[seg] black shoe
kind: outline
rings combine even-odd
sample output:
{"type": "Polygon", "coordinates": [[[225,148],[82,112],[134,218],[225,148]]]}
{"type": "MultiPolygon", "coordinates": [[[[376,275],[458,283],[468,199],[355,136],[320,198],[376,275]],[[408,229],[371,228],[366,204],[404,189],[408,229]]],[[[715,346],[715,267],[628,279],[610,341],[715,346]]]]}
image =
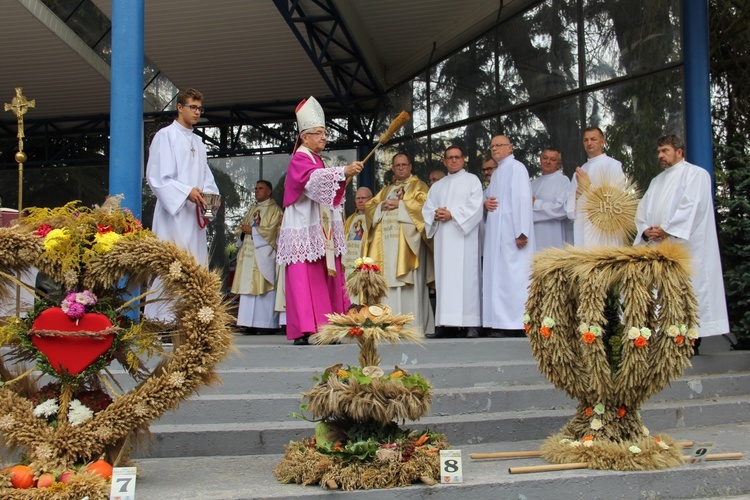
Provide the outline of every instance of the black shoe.
{"type": "Polygon", "coordinates": [[[294,339],[293,344],[293,345],[300,346],[305,345],[309,345],[309,334],[305,334],[303,335],[305,336],[294,339]]]}
{"type": "Polygon", "coordinates": [[[476,328],[468,328],[466,335],[466,338],[478,338],[479,336],[479,334],[476,328]]]}

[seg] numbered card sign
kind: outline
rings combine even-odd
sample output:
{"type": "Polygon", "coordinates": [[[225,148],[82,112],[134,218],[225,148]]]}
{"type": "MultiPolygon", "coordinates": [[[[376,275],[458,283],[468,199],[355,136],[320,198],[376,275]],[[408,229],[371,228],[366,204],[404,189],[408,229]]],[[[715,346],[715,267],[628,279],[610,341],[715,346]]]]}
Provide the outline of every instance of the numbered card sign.
{"type": "Polygon", "coordinates": [[[462,483],[463,481],[462,471],[461,450],[440,450],[440,477],[441,483],[462,483]]]}
{"type": "Polygon", "coordinates": [[[706,457],[709,453],[710,448],[713,446],[713,443],[700,443],[695,445],[695,449],[689,463],[693,464],[703,462],[705,461],[706,457]]]}
{"type": "Polygon", "coordinates": [[[135,500],[136,473],[137,469],[136,467],[114,467],[111,481],[110,500],[135,500]]]}

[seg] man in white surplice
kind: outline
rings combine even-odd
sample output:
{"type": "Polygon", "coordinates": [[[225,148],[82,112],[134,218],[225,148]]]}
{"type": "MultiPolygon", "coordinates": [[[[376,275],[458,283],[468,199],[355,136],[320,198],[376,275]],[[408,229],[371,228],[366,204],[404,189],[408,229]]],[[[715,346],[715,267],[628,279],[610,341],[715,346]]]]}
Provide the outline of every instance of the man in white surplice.
{"type": "Polygon", "coordinates": [[[571,182],[566,203],[567,218],[574,220],[574,231],[573,244],[577,247],[582,247],[594,245],[615,246],[624,244],[619,235],[615,233],[608,234],[598,230],[593,226],[584,210],[586,202],[586,195],[578,188],[589,185],[593,190],[605,183],[625,188],[627,182],[620,162],[610,157],[603,152],[605,141],[602,130],[597,127],[590,127],[584,130],[583,143],[588,159],[584,165],[577,168],[571,182]]]}
{"type": "Polygon", "coordinates": [[[523,331],[523,319],[530,280],[530,266],[535,247],[533,223],[532,196],[527,168],[515,159],[512,153],[512,145],[506,136],[498,135],[491,140],[491,153],[499,168],[492,174],[484,205],[487,210],[485,225],[483,268],[483,327],[493,329],[492,336],[500,336],[498,330],[510,335],[521,335],[523,331]]]}
{"type": "Polygon", "coordinates": [[[536,251],[549,247],[555,247],[562,248],[566,242],[569,242],[568,219],[565,207],[566,200],[570,186],[570,180],[560,171],[561,161],[560,152],[553,148],[546,148],[540,157],[541,175],[531,181],[533,208],[536,251]]]}
{"type": "Polygon", "coordinates": [[[272,186],[269,181],[259,180],[255,187],[256,205],[251,208],[243,219],[238,230],[239,234],[237,264],[231,291],[240,295],[236,325],[254,330],[274,330],[279,328],[279,314],[275,311],[276,257],[277,240],[282,218],[282,210],[271,197],[272,186]]]}
{"type": "MultiPolygon", "coordinates": [[[[192,131],[203,111],[201,93],[195,89],[189,88],[178,93],[177,100],[177,119],[170,125],[159,130],[155,135],[150,146],[147,167],[147,180],[157,199],[153,217],[152,230],[160,239],[172,242],[192,254],[201,265],[208,265],[206,222],[199,212],[199,207],[206,207],[207,203],[201,193],[220,194],[208,164],[206,147],[200,138],[192,131]]],[[[167,322],[174,321],[171,298],[163,298],[161,291],[161,280],[157,277],[151,288],[158,292],[148,297],[149,302],[145,307],[144,314],[147,318],[167,322]]]]}
{"type": "Polygon", "coordinates": [[[668,135],[657,140],[658,161],[665,170],[652,180],[647,191],[639,204],[636,216],[637,235],[634,244],[656,243],[669,239],[686,245],[692,257],[692,284],[697,297],[699,309],[700,337],[725,334],[729,332],[726,302],[716,229],[710,175],[706,170],[684,160],[684,143],[678,136],[668,135]]]}
{"type": "Polygon", "coordinates": [[[368,202],[365,208],[369,231],[367,253],[381,268],[388,284],[388,293],[382,302],[392,307],[395,313],[407,314],[412,313],[415,318],[412,325],[425,333],[432,333],[434,329],[434,320],[429,301],[427,283],[435,280],[422,212],[428,190],[427,185],[412,173],[412,163],[407,153],[399,152],[392,159],[393,181],[368,202]]]}
{"type": "Polygon", "coordinates": [[[480,283],[481,273],[479,257],[479,226],[482,216],[482,186],[478,177],[464,170],[464,158],[461,148],[452,145],[445,151],[444,162],[449,174],[431,187],[422,211],[427,236],[434,239],[435,272],[437,298],[435,320],[436,326],[467,327],[467,337],[477,337],[477,328],[481,325],[481,287],[480,283]]]}

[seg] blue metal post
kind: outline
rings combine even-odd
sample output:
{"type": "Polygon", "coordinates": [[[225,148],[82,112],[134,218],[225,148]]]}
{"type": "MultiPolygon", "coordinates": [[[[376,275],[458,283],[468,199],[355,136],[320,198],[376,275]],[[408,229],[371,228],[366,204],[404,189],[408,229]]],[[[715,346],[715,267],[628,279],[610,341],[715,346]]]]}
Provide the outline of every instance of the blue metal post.
{"type": "Polygon", "coordinates": [[[145,0],[112,0],[112,34],[110,151],[109,174],[109,191],[110,195],[123,194],[124,198],[122,206],[130,209],[136,217],[140,218],[142,210],[142,194],[141,190],[143,163],[143,80],[145,0]]]}
{"type": "Polygon", "coordinates": [[[712,134],[710,104],[710,72],[709,45],[708,0],[683,0],[682,6],[683,14],[683,28],[685,100],[686,152],[688,161],[704,168],[714,177],[712,134]]]}

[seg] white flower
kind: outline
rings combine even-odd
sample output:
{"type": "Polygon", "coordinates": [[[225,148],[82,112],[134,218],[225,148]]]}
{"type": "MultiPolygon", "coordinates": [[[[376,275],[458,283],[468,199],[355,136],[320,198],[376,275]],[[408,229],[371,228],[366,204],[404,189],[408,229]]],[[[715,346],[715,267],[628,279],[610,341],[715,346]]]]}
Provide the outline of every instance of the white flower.
{"type": "Polygon", "coordinates": [[[641,429],[644,435],[645,436],[649,436],[650,432],[648,428],[646,426],[642,426],[642,428],[641,429]]]}
{"type": "Polygon", "coordinates": [[[687,326],[685,324],[681,324],[683,325],[680,325],[680,333],[684,335],[687,333],[687,326]]]}
{"type": "Polygon", "coordinates": [[[634,327],[631,327],[628,331],[627,335],[629,340],[634,340],[638,338],[641,334],[638,328],[634,327]]]}
{"type": "Polygon", "coordinates": [[[698,332],[695,328],[692,328],[687,331],[687,337],[690,339],[696,339],[699,337],[699,333],[698,332]]]}
{"type": "Polygon", "coordinates": [[[661,440],[656,440],[657,444],[664,450],[668,450],[670,447],[665,442],[661,440]]]}
{"type": "Polygon", "coordinates": [[[630,451],[635,454],[641,453],[642,450],[637,446],[633,445],[628,448],[629,450],[630,451]]]}
{"type": "Polygon", "coordinates": [[[593,418],[590,424],[590,428],[594,430],[598,430],[602,428],[603,424],[601,420],[597,418],[593,418]]]}
{"type": "Polygon", "coordinates": [[[48,399],[34,408],[33,412],[34,416],[39,417],[47,418],[52,416],[56,414],[59,410],[59,406],[56,399],[48,399]]]}
{"type": "Polygon", "coordinates": [[[553,318],[549,317],[545,317],[542,322],[542,326],[549,328],[551,328],[555,326],[555,322],[553,318]]]}
{"type": "Polygon", "coordinates": [[[359,267],[360,266],[364,263],[362,258],[357,258],[354,263],[355,267],[359,267]]]}
{"type": "Polygon", "coordinates": [[[364,264],[369,265],[370,265],[374,264],[374,260],[372,258],[368,257],[364,257],[362,260],[364,264]]]}
{"type": "Polygon", "coordinates": [[[380,367],[376,366],[367,366],[362,369],[362,374],[369,377],[374,378],[380,378],[384,376],[384,371],[380,367]]]}
{"type": "Polygon", "coordinates": [[[170,264],[169,269],[169,276],[175,280],[181,278],[182,274],[182,272],[181,263],[176,260],[170,264]]]}
{"type": "Polygon", "coordinates": [[[581,442],[579,441],[572,441],[568,444],[573,447],[579,447],[581,446],[581,442]]]}
{"type": "Polygon", "coordinates": [[[651,336],[652,333],[650,329],[645,327],[644,327],[640,329],[640,335],[646,339],[648,340],[651,336]]]}
{"type": "Polygon", "coordinates": [[[38,445],[35,451],[35,455],[39,458],[43,460],[48,460],[54,456],[54,452],[51,446],[46,443],[38,445]]]}
{"type": "Polygon", "coordinates": [[[523,323],[525,324],[529,324],[531,320],[530,316],[527,312],[527,314],[524,314],[523,319],[523,323]]]}
{"type": "Polygon", "coordinates": [[[593,447],[594,443],[594,441],[592,440],[586,440],[582,443],[584,447],[593,447]]]}
{"type": "Polygon", "coordinates": [[[5,415],[2,417],[0,417],[0,429],[7,430],[7,429],[11,429],[15,424],[15,420],[13,416],[9,415],[5,415]]]}
{"type": "Polygon", "coordinates": [[[667,330],[667,335],[672,338],[677,337],[680,333],[680,328],[675,325],[670,325],[667,330]]]}
{"type": "Polygon", "coordinates": [[[602,335],[602,329],[600,326],[596,325],[591,325],[590,330],[593,335],[597,337],[601,337],[602,335]]]}
{"type": "Polygon", "coordinates": [[[79,401],[78,399],[73,399],[70,404],[68,414],[68,420],[71,424],[73,426],[79,425],[92,418],[94,414],[94,412],[79,401]]]}
{"type": "Polygon", "coordinates": [[[213,309],[207,306],[203,306],[198,312],[197,317],[200,322],[206,324],[210,323],[213,319],[215,315],[213,309]]]}
{"type": "Polygon", "coordinates": [[[593,408],[593,412],[599,415],[603,415],[605,413],[606,409],[605,405],[601,402],[596,404],[593,408]]]}
{"type": "Polygon", "coordinates": [[[170,375],[168,379],[171,386],[177,387],[182,386],[185,382],[185,377],[183,373],[178,371],[171,374],[170,375]]]}

